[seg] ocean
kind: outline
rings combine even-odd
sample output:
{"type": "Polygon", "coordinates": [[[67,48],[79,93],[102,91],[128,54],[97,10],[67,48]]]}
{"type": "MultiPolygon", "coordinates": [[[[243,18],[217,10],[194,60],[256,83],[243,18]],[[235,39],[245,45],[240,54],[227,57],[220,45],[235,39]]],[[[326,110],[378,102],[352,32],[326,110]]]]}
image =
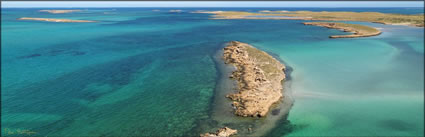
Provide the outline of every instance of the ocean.
{"type": "Polygon", "coordinates": [[[15,131],[22,130],[32,131],[34,136],[198,136],[202,133],[214,131],[224,126],[237,129],[245,136],[424,136],[424,28],[357,22],[350,23],[363,24],[379,28],[383,33],[375,37],[347,39],[329,39],[328,36],[346,34],[342,31],[313,26],[304,26],[301,20],[210,20],[208,14],[189,13],[198,10],[233,10],[238,11],[289,10],[376,12],[404,14],[423,14],[424,8],[79,8],[85,11],[65,14],[50,14],[37,11],[47,8],[1,8],[1,112],[2,136],[21,136],[15,131]],[[234,40],[248,43],[275,56],[291,69],[284,91],[293,101],[293,107],[281,105],[273,109],[277,114],[270,114],[265,118],[243,118],[232,115],[231,107],[223,94],[234,91],[234,83],[225,76],[232,70],[220,61],[219,54],[225,43],[234,40]],[[63,23],[16,20],[21,17],[63,18],[100,21],[95,23],[63,23]],[[182,12],[169,12],[169,10],[182,10],[182,12]]]}

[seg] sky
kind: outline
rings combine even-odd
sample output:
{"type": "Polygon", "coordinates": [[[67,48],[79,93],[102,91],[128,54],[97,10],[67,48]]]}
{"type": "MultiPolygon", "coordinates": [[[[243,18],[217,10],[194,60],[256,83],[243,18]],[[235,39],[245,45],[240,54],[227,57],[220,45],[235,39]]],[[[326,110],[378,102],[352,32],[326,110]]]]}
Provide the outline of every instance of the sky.
{"type": "Polygon", "coordinates": [[[298,1],[268,1],[264,2],[254,1],[72,1],[16,1],[14,2],[10,1],[1,1],[1,8],[16,7],[28,7],[26,8],[35,7],[424,7],[424,1],[359,1],[298,1]]]}

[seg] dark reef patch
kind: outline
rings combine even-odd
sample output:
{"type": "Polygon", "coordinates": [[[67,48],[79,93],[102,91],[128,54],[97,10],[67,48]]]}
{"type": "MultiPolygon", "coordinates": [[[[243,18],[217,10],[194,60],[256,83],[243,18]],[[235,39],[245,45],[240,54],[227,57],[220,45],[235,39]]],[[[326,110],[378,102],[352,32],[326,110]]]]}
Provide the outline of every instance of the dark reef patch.
{"type": "MultiPolygon", "coordinates": [[[[68,54],[69,55],[76,56],[85,55],[86,53],[87,52],[79,51],[72,51],[66,52],[66,50],[62,50],[63,49],[59,50],[51,50],[45,53],[42,53],[46,56],[53,56],[64,55],[68,54]]],[[[33,54],[22,56],[17,57],[17,59],[27,59],[37,57],[39,57],[43,55],[40,53],[36,53],[34,54],[33,54]]]]}
{"type": "Polygon", "coordinates": [[[414,127],[414,126],[401,120],[393,119],[389,119],[391,120],[386,120],[380,121],[379,120],[378,125],[384,128],[387,128],[393,130],[404,131],[408,131],[413,129],[414,127]]]}
{"type": "Polygon", "coordinates": [[[277,122],[277,125],[282,125],[280,126],[279,126],[271,130],[271,131],[264,135],[265,136],[270,137],[274,136],[279,135],[283,136],[288,134],[294,131],[296,127],[295,125],[291,124],[289,120],[288,121],[286,117],[283,118],[277,122]]]}
{"type": "Polygon", "coordinates": [[[76,56],[83,55],[87,54],[85,52],[77,51],[73,51],[69,53],[71,53],[71,55],[76,56]]]}
{"type": "Polygon", "coordinates": [[[60,49],[58,50],[52,50],[47,53],[52,56],[56,56],[56,55],[60,54],[66,50],[60,49]]]}
{"type": "Polygon", "coordinates": [[[40,54],[36,53],[38,54],[33,54],[24,56],[16,57],[19,59],[24,59],[38,57],[42,55],[40,54]]]}
{"type": "Polygon", "coordinates": [[[291,74],[293,70],[293,68],[292,67],[288,65],[283,62],[286,66],[286,67],[285,71],[286,81],[290,81],[292,79],[291,74]]]}
{"type": "Polygon", "coordinates": [[[275,109],[271,111],[271,114],[274,115],[278,115],[280,113],[280,109],[275,109]]]}

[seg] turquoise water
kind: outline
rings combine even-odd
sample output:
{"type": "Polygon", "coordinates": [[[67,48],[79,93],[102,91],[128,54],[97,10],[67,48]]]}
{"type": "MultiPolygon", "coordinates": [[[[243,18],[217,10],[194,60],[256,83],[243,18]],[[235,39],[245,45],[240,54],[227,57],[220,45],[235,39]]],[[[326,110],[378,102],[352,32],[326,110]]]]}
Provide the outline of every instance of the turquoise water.
{"type": "MultiPolygon", "coordinates": [[[[193,9],[184,8],[181,13],[172,13],[167,11],[179,8],[131,8],[85,9],[82,13],[60,14],[39,13],[37,9],[2,9],[1,64],[2,135],[20,135],[6,133],[4,129],[12,131],[21,130],[35,131],[35,135],[47,136],[197,136],[201,133],[225,126],[239,129],[242,135],[249,135],[245,130],[249,127],[254,127],[253,135],[287,136],[340,136],[344,135],[383,136],[424,136],[423,114],[424,102],[424,63],[424,28],[395,26],[358,22],[354,23],[371,25],[382,29],[383,34],[375,37],[350,39],[329,39],[328,35],[339,35],[345,32],[313,26],[303,26],[302,21],[292,20],[209,20],[209,15],[188,13],[193,9]],[[285,82],[285,91],[292,94],[293,106],[287,115],[282,108],[279,115],[270,115],[263,119],[237,118],[230,116],[231,112],[225,108],[221,109],[217,101],[224,102],[218,94],[225,92],[231,85],[221,85],[225,72],[216,57],[223,44],[233,39],[251,44],[276,56],[293,69],[289,81],[285,82]],[[97,20],[97,23],[58,23],[15,20],[20,17],[40,17],[97,20]],[[229,118],[228,122],[219,118],[229,118]]],[[[421,9],[396,8],[375,9],[371,8],[359,9],[323,9],[310,10],[355,11],[378,11],[394,13],[417,14],[421,9]]],[[[227,8],[223,10],[264,10],[252,8],[245,9],[227,8]]]]}

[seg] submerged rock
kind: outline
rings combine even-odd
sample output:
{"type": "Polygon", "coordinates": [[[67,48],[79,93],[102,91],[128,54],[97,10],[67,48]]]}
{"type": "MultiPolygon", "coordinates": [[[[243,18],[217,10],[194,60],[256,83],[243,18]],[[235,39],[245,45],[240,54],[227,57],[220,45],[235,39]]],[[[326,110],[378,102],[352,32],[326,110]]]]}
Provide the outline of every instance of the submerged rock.
{"type": "Polygon", "coordinates": [[[200,137],[228,137],[232,135],[237,134],[237,130],[226,127],[222,128],[216,131],[216,133],[211,133],[213,134],[209,133],[201,134],[200,137]]]}
{"type": "Polygon", "coordinates": [[[283,97],[282,92],[283,88],[282,83],[285,78],[284,71],[286,67],[270,55],[265,52],[255,48],[250,45],[236,41],[232,41],[224,48],[223,57],[226,64],[232,64],[236,66],[236,70],[232,73],[231,77],[237,81],[239,92],[234,94],[230,94],[225,96],[233,100],[232,106],[236,109],[234,114],[241,116],[246,116],[259,117],[266,116],[271,106],[279,101],[283,97]]]}

